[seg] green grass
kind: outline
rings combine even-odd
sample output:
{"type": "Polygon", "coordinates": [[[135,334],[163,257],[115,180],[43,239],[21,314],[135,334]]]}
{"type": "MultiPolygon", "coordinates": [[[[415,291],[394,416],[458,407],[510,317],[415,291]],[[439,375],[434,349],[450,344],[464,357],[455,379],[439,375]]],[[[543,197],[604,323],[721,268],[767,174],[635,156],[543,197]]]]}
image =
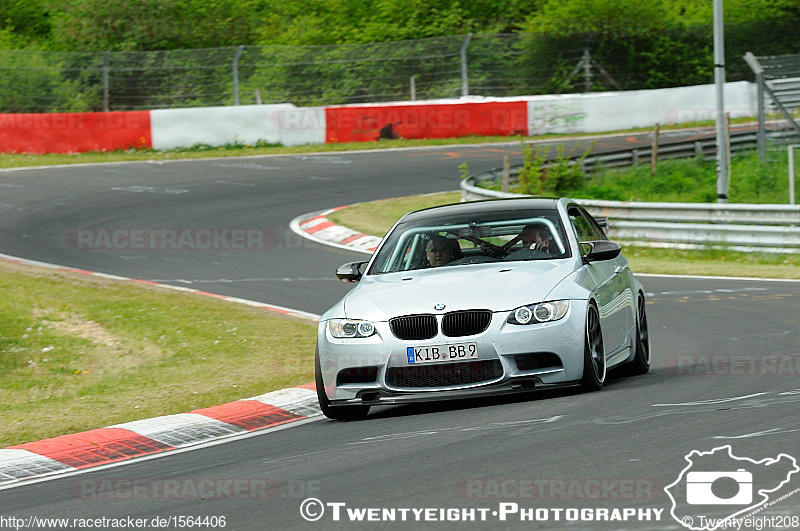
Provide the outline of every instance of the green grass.
{"type": "Polygon", "coordinates": [[[459,203],[461,195],[459,191],[445,193],[403,197],[389,199],[363,203],[333,212],[326,217],[332,221],[357,231],[383,237],[399,218],[411,211],[451,203],[459,203]]]}
{"type": "MultiPolygon", "coordinates": [[[[747,253],[716,249],[692,250],[653,248],[627,245],[623,247],[623,252],[635,272],[646,273],[773,278],[800,279],[800,254],[747,253]]],[[[459,202],[460,192],[447,193],[389,199],[360,204],[338,210],[328,215],[332,221],[368,234],[383,236],[399,217],[410,211],[437,205],[459,202]]]]}
{"type": "Polygon", "coordinates": [[[317,323],[278,315],[216,299],[135,284],[0,262],[0,394],[0,447],[155,416],[186,412],[313,381],[313,357],[317,323]]]}
{"type": "MultiPolygon", "coordinates": [[[[691,202],[716,202],[716,175],[715,162],[695,159],[660,160],[655,173],[651,173],[649,162],[624,170],[602,170],[591,175],[583,188],[569,191],[566,195],[583,198],[634,201],[691,202]]],[[[788,203],[789,199],[786,149],[776,152],[769,152],[766,162],[760,162],[755,152],[746,152],[732,157],[728,199],[732,203],[788,203]]],[[[796,179],[795,185],[797,198],[800,190],[800,179],[796,179]]]]}
{"type": "MultiPolygon", "coordinates": [[[[0,168],[40,166],[69,164],[102,163],[133,161],[201,159],[220,157],[232,157],[335,152],[357,150],[365,150],[462,144],[473,144],[516,141],[523,137],[494,136],[490,137],[474,136],[467,136],[462,138],[411,140],[383,140],[372,142],[363,142],[307,145],[291,147],[285,147],[278,145],[239,145],[233,144],[217,147],[201,145],[188,148],[165,150],[134,149],[105,152],[93,152],[69,154],[18,154],[0,153],[0,168]]],[[[551,137],[527,137],[526,141],[551,137]]]]}

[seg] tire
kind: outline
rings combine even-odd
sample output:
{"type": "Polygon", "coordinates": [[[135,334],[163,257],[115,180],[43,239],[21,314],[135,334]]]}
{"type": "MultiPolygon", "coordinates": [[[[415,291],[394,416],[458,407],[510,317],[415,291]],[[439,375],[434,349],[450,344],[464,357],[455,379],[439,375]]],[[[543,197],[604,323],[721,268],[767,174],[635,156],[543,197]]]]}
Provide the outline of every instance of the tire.
{"type": "Polygon", "coordinates": [[[636,318],[636,323],[635,352],[633,360],[627,365],[628,373],[632,375],[641,375],[647,373],[650,367],[650,350],[649,331],[647,321],[644,295],[640,293],[637,301],[636,318]]]}
{"type": "Polygon", "coordinates": [[[594,303],[590,303],[587,311],[585,333],[584,364],[583,376],[579,384],[583,390],[588,392],[600,390],[604,383],[606,375],[606,366],[601,327],[598,309],[594,303]]]}
{"type": "Polygon", "coordinates": [[[318,400],[321,411],[327,417],[334,420],[359,420],[365,418],[370,410],[370,406],[363,406],[359,405],[353,406],[330,406],[330,401],[326,394],[322,377],[318,349],[315,355],[315,381],[318,400]]]}

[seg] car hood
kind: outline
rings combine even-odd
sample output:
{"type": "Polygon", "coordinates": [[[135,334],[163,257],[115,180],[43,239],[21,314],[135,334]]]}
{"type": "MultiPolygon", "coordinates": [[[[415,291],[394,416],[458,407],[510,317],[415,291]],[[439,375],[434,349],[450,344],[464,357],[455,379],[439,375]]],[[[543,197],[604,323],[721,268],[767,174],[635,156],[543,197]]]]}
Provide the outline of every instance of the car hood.
{"type": "Polygon", "coordinates": [[[347,318],[385,321],[395,316],[425,313],[437,314],[469,309],[489,309],[493,311],[510,311],[520,306],[543,301],[550,291],[562,280],[574,271],[573,260],[550,260],[497,264],[478,264],[365,276],[356,288],[344,298],[344,308],[347,318]],[[441,310],[434,309],[435,305],[445,305],[441,310]]]}

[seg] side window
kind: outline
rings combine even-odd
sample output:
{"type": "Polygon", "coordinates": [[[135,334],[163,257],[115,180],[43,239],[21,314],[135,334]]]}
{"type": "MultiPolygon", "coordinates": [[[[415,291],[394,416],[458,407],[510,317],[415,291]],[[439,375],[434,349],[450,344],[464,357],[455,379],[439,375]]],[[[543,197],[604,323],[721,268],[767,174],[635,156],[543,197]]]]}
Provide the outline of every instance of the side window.
{"type": "Polygon", "coordinates": [[[580,210],[592,227],[595,233],[599,235],[599,239],[608,240],[608,238],[604,231],[597,222],[591,215],[581,208],[580,210]]]}
{"type": "Polygon", "coordinates": [[[571,206],[568,211],[570,221],[576,234],[578,241],[594,241],[599,239],[603,239],[603,237],[595,231],[594,226],[597,223],[593,223],[576,206],[571,206]]]}

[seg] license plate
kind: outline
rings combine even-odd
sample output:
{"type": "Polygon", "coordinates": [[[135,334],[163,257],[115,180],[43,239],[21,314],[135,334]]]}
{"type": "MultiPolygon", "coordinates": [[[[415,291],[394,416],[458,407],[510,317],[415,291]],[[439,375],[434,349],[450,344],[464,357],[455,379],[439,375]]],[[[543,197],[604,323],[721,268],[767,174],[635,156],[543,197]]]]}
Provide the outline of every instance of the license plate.
{"type": "Polygon", "coordinates": [[[433,345],[414,347],[407,347],[407,360],[409,365],[414,364],[426,364],[444,362],[458,361],[478,359],[477,347],[477,343],[473,342],[465,343],[437,345],[433,345]]]}

